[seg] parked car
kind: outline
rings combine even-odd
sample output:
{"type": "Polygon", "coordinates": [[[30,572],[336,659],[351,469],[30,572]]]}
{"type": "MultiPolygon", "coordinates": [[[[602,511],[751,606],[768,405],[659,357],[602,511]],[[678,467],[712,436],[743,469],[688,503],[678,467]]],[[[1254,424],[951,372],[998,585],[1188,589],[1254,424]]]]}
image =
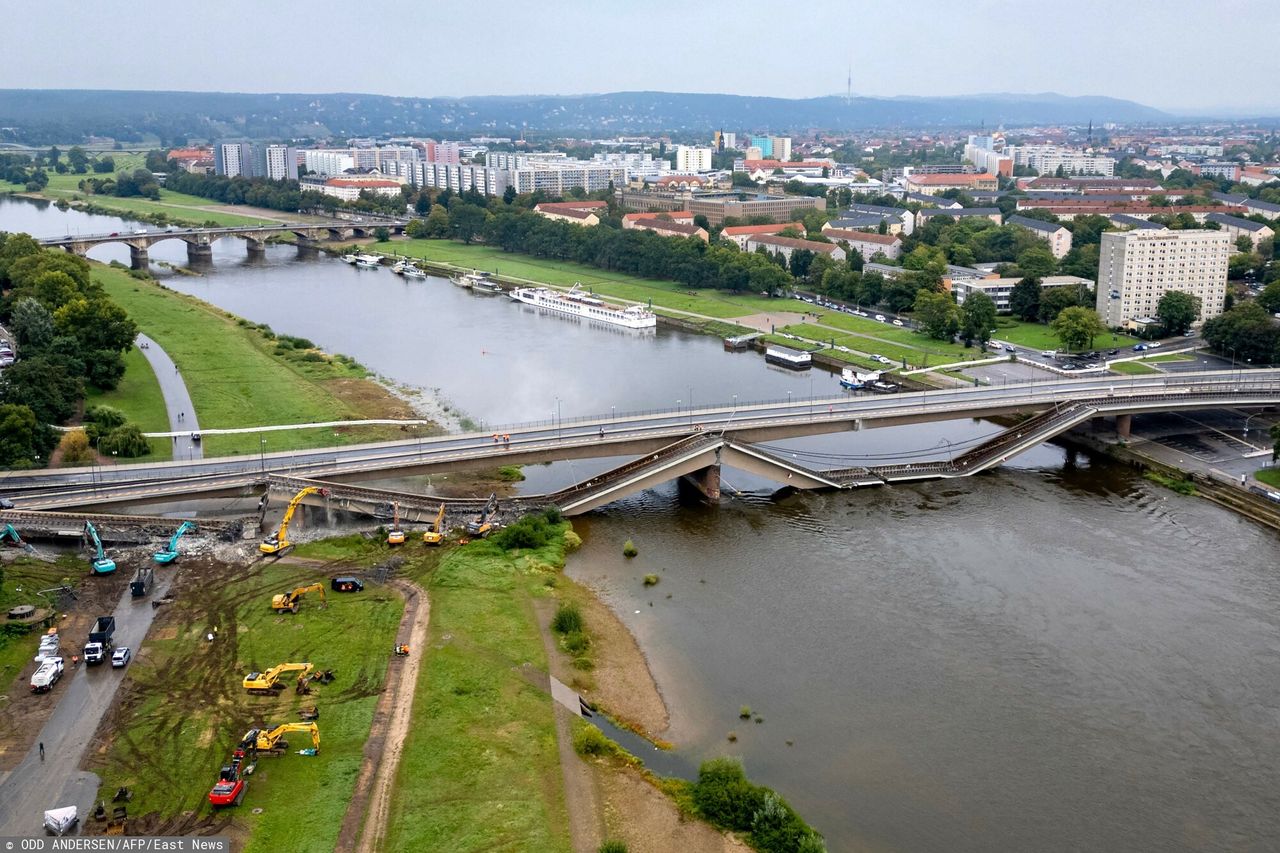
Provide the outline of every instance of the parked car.
{"type": "Polygon", "coordinates": [[[0,498],[0,509],[9,510],[16,508],[13,501],[7,498],[0,498]]]}
{"type": "Polygon", "coordinates": [[[1193,337],[1195,334],[1195,332],[1191,330],[1188,330],[1183,333],[1182,337],[1193,337]]]}
{"type": "Polygon", "coordinates": [[[880,314],[876,314],[874,319],[879,322],[885,322],[886,319],[884,315],[880,314]]]}
{"type": "Polygon", "coordinates": [[[1146,344],[1140,344],[1133,345],[1132,350],[1138,352],[1144,351],[1148,348],[1146,344]]]}
{"type": "Polygon", "coordinates": [[[1120,350],[1118,349],[1112,349],[1107,351],[1107,356],[1114,356],[1119,354],[1120,350]]]}
{"type": "Polygon", "coordinates": [[[114,651],[112,655],[111,662],[112,668],[122,668],[126,666],[131,659],[131,649],[126,646],[121,646],[114,651]]]}
{"type": "Polygon", "coordinates": [[[1013,345],[1009,344],[1005,344],[1003,348],[1005,352],[1012,353],[1016,353],[1016,349],[1013,345]]]}
{"type": "Polygon", "coordinates": [[[1040,352],[1040,355],[1046,357],[1053,357],[1057,355],[1056,350],[1046,350],[1040,352]]]}
{"type": "Polygon", "coordinates": [[[893,325],[901,327],[905,325],[902,320],[895,318],[892,322],[893,325]]]}
{"type": "Polygon", "coordinates": [[[364,590],[364,585],[362,581],[357,578],[349,576],[334,577],[331,581],[331,589],[338,592],[358,592],[364,590]]]}
{"type": "Polygon", "coordinates": [[[1077,364],[1070,362],[1065,362],[1058,365],[1061,370],[1066,371],[1071,371],[1077,369],[1077,364]]]}

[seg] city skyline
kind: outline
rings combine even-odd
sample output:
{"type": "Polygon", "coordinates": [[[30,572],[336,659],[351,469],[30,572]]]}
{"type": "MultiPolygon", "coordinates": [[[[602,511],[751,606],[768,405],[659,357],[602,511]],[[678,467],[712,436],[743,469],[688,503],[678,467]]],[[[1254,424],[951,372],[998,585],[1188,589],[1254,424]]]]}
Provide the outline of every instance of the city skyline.
{"type": "Polygon", "coordinates": [[[977,0],[962,7],[926,2],[923,14],[903,15],[895,9],[820,1],[785,13],[790,25],[765,44],[759,35],[773,30],[777,7],[754,0],[692,8],[661,0],[643,6],[602,9],[583,0],[560,2],[556,14],[510,2],[489,3],[481,17],[468,7],[452,6],[393,15],[385,28],[351,27],[346,5],[327,0],[275,3],[262,25],[239,26],[263,16],[260,4],[239,0],[222,3],[216,36],[186,19],[167,16],[154,0],[137,3],[139,18],[84,16],[72,0],[53,0],[40,8],[16,11],[17,31],[39,28],[49,16],[57,19],[63,35],[57,41],[14,40],[0,59],[0,88],[116,89],[302,93],[346,92],[411,97],[562,95],[635,91],[700,92],[795,98],[852,93],[875,98],[974,95],[986,93],[1096,95],[1131,100],[1179,115],[1280,116],[1280,95],[1247,81],[1269,79],[1280,66],[1267,40],[1280,26],[1280,8],[1258,0],[1223,0],[1212,7],[1216,20],[1248,20],[1251,26],[1231,28],[1231,77],[1199,62],[1167,63],[1153,72],[1152,51],[1187,43],[1187,24],[1206,9],[1188,0],[1169,0],[1154,14],[1136,9],[1126,17],[1104,0],[1083,0],[1070,8],[1079,26],[1060,25],[1062,8],[1045,0],[1011,4],[1003,0],[977,0]],[[298,49],[282,55],[282,28],[297,27],[298,49]],[[120,55],[148,57],[146,62],[122,63],[120,55]],[[619,40],[638,49],[619,57],[619,40]]]}

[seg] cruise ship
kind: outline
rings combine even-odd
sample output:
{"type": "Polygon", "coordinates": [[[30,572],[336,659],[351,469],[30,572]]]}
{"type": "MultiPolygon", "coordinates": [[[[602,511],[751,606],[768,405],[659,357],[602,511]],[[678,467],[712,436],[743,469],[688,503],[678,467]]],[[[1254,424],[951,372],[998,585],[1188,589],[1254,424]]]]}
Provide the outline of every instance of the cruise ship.
{"type": "Polygon", "coordinates": [[[515,301],[563,314],[584,318],[631,329],[646,329],[656,327],[656,315],[640,306],[614,307],[581,290],[580,285],[576,284],[569,292],[562,292],[544,288],[520,288],[510,292],[510,298],[515,301]]]}

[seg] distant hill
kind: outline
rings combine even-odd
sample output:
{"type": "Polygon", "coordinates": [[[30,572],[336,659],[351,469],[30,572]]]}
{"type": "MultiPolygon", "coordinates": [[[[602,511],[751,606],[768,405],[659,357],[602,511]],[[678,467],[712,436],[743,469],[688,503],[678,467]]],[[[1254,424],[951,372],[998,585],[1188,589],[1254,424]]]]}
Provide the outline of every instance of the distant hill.
{"type": "Polygon", "coordinates": [[[41,144],[78,142],[93,134],[128,141],[229,137],[276,138],[402,134],[518,134],[522,128],[534,133],[704,133],[717,128],[758,131],[845,130],[875,128],[986,127],[1056,124],[1163,122],[1171,116],[1135,102],[1099,96],[1071,97],[1054,94],[992,94],[952,97],[845,98],[833,96],[804,99],[769,98],[714,94],[635,92],[566,96],[489,96],[458,98],[413,98],[339,93],[321,95],[69,90],[0,90],[0,141],[41,144]]]}

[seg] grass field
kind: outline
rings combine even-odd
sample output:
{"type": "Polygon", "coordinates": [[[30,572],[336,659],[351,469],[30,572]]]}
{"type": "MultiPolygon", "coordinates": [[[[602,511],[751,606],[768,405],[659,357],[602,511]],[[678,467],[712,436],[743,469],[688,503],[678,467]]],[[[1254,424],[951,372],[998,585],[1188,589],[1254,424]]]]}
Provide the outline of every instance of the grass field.
{"type": "MultiPolygon", "coordinates": [[[[117,388],[110,391],[100,391],[90,388],[86,395],[85,406],[106,405],[121,411],[129,421],[138,425],[143,432],[163,432],[169,429],[167,413],[160,387],[153,370],[140,350],[134,346],[124,356],[125,374],[117,388]]],[[[164,461],[171,457],[172,443],[166,439],[151,439],[152,453],[147,457],[147,461],[164,461]]]]}
{"type": "MultiPolygon", "coordinates": [[[[126,271],[95,264],[93,275],[149,336],[165,349],[182,371],[202,428],[228,428],[407,415],[404,405],[365,375],[363,368],[340,359],[287,351],[283,355],[261,330],[199,300],[132,277],[126,271]]],[[[335,430],[319,429],[265,433],[268,452],[385,439],[401,435],[390,427],[352,427],[335,430]]],[[[259,433],[207,437],[203,444],[207,456],[259,452],[261,446],[259,433]]]]}
{"type": "Polygon", "coordinates": [[[297,756],[296,749],[311,746],[308,735],[291,734],[289,754],[261,758],[250,780],[244,805],[231,812],[237,832],[249,833],[245,851],[332,851],[352,791],[403,607],[402,599],[392,590],[371,585],[357,595],[331,595],[323,608],[313,592],[305,597],[298,615],[277,616],[269,608],[270,595],[319,578],[316,569],[279,564],[236,569],[199,567],[186,582],[200,587],[198,594],[189,590],[165,610],[132,664],[117,713],[116,735],[91,763],[107,791],[126,784],[135,790],[129,814],[142,818],[149,831],[168,834],[189,810],[198,818],[211,813],[205,797],[236,742],[250,727],[298,720],[298,707],[315,704],[321,708],[319,755],[297,756]],[[277,697],[249,696],[240,685],[244,674],[286,661],[310,661],[319,669],[333,669],[338,679],[307,697],[287,689],[277,697]]]}
{"type": "Polygon", "coordinates": [[[1110,370],[1127,375],[1146,375],[1160,373],[1157,369],[1136,361],[1119,362],[1110,366],[1110,370]]]}
{"type": "MultiPolygon", "coordinates": [[[[1009,317],[1000,317],[997,321],[996,339],[1039,350],[1055,350],[1061,347],[1061,343],[1048,326],[1036,323],[1023,322],[1009,317]]],[[[1123,334],[1107,333],[1096,338],[1094,342],[1095,347],[1123,348],[1138,343],[1136,338],[1123,334]]]]}
{"type": "Polygon", "coordinates": [[[1280,468],[1272,467],[1258,470],[1255,474],[1255,478],[1259,481],[1280,489],[1280,468]]]}

